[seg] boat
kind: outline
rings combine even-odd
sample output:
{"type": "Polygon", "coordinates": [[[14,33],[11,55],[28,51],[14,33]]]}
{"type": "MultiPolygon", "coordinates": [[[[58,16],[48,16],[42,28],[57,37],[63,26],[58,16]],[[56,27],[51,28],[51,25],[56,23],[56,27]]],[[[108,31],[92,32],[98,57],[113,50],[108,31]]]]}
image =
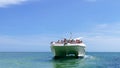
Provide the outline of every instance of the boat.
{"type": "Polygon", "coordinates": [[[64,38],[63,40],[59,40],[55,42],[51,42],[51,47],[50,45],[51,49],[52,53],[53,53],[55,58],[64,57],[78,57],[76,58],[80,57],[84,58],[85,54],[85,48],[86,46],[80,38],[70,39],[68,39],[64,38]]]}

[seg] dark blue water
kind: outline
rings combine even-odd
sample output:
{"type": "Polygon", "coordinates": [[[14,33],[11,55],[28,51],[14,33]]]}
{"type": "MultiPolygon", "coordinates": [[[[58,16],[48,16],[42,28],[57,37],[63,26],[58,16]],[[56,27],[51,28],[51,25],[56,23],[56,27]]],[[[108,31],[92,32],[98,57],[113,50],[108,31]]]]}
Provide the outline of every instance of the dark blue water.
{"type": "Polygon", "coordinates": [[[0,68],[120,68],[120,53],[118,52],[119,53],[115,52],[87,52],[85,58],[77,58],[79,59],[73,58],[67,58],[53,59],[53,57],[52,53],[48,52],[26,52],[18,53],[12,52],[4,53],[4,52],[2,53],[1,51],[0,56],[0,68]]]}

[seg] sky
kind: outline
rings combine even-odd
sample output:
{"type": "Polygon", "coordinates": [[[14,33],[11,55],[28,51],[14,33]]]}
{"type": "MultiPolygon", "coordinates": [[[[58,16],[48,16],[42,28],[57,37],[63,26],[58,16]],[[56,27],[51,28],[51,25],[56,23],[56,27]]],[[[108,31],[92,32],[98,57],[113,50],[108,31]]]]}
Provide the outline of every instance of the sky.
{"type": "Polygon", "coordinates": [[[0,52],[50,52],[50,43],[51,41],[55,41],[59,39],[68,38],[70,37],[70,32],[73,34],[73,38],[82,37],[83,42],[86,44],[86,51],[89,52],[120,52],[120,4],[120,0],[0,0],[0,52]]]}

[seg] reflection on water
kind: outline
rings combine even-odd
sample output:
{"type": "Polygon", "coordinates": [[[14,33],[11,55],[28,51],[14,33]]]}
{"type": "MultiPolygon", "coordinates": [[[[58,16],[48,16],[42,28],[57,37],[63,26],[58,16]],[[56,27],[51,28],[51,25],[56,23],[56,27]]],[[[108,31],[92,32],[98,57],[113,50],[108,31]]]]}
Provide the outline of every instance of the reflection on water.
{"type": "Polygon", "coordinates": [[[90,67],[95,68],[99,66],[96,66],[96,64],[95,59],[96,61],[95,57],[91,56],[86,56],[83,58],[72,58],[68,57],[64,58],[54,59],[52,60],[53,66],[53,68],[92,68],[90,67]]]}
{"type": "Polygon", "coordinates": [[[84,62],[85,64],[84,60],[86,59],[82,58],[73,58],[67,57],[65,58],[53,59],[53,67],[56,68],[74,68],[75,66],[75,68],[80,66],[80,67],[84,66],[84,62]]]}

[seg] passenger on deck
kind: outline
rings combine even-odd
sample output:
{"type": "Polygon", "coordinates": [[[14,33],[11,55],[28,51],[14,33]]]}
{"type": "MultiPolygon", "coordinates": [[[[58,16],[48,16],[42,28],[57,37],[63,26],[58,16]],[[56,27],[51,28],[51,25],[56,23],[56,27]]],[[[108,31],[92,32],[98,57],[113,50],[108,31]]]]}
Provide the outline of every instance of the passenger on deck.
{"type": "Polygon", "coordinates": [[[63,42],[65,41],[61,40],[61,44],[65,43],[63,42]]]}
{"type": "Polygon", "coordinates": [[[67,40],[68,43],[72,43],[71,42],[70,38],[69,40],[67,40]]]}
{"type": "Polygon", "coordinates": [[[60,43],[60,40],[58,40],[57,43],[60,43]]]}
{"type": "Polygon", "coordinates": [[[80,39],[80,43],[83,43],[82,39],[81,41],[80,39]]]}
{"type": "Polygon", "coordinates": [[[75,42],[74,38],[73,40],[72,38],[71,43],[74,44],[75,42]]]}
{"type": "Polygon", "coordinates": [[[64,38],[64,44],[67,44],[67,40],[68,39],[64,38]]]}

